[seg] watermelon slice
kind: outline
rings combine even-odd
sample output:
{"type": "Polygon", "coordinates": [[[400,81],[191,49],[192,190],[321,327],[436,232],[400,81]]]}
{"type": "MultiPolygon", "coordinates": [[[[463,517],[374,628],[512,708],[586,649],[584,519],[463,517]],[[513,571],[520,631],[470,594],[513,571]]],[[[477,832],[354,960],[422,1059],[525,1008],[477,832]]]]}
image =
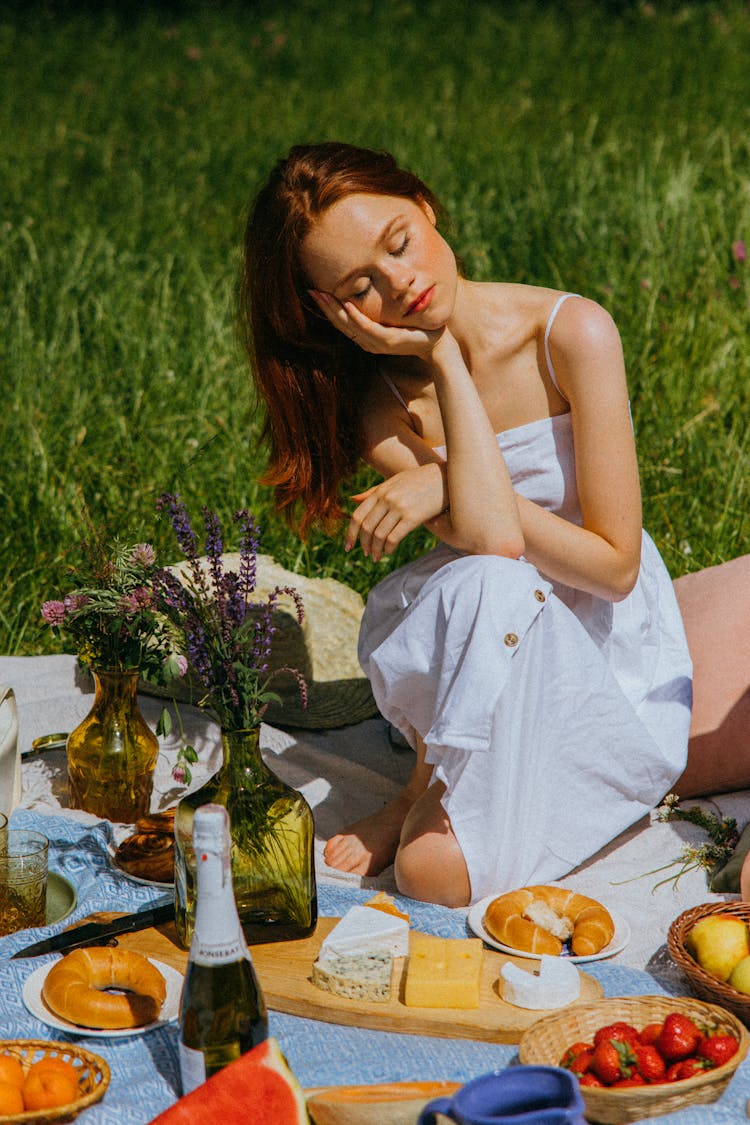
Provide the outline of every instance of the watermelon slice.
{"type": "Polygon", "coordinates": [[[270,1037],[228,1065],[151,1121],[150,1125],[203,1125],[211,1120],[225,1125],[309,1125],[304,1094],[289,1067],[275,1038],[270,1037]]]}

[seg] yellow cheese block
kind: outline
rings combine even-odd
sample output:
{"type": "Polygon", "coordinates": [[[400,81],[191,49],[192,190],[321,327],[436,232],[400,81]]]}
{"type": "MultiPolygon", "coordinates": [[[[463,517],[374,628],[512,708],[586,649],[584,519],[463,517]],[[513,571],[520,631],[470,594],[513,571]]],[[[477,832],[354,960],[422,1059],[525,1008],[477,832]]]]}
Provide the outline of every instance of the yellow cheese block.
{"type": "Polygon", "coordinates": [[[480,938],[447,939],[415,931],[410,934],[410,945],[406,976],[404,1001],[407,1006],[434,1008],[479,1008],[483,945],[480,938]]]}

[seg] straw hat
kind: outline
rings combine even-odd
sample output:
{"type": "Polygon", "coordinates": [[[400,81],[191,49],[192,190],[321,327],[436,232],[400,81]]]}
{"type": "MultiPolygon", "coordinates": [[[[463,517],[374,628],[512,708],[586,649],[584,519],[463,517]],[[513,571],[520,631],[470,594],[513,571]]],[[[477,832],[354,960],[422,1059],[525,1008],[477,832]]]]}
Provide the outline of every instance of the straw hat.
{"type": "MultiPolygon", "coordinates": [[[[301,596],[304,604],[304,621],[299,625],[293,600],[287,595],[280,595],[271,618],[275,627],[269,663],[270,669],[292,667],[301,672],[308,685],[308,706],[303,709],[296,679],[291,673],[281,673],[273,678],[270,688],[282,698],[282,704],[270,703],[263,720],[274,726],[314,729],[329,729],[359,722],[379,714],[369,684],[358,662],[357,643],[364,602],[357,592],[334,579],[309,578],[284,569],[270,556],[258,554],[255,599],[262,601],[278,586],[293,586],[301,596]]],[[[144,684],[141,690],[161,695],[174,695],[180,702],[195,702],[200,690],[188,674],[184,681],[175,681],[168,692],[144,684]]],[[[238,571],[240,563],[239,553],[222,555],[224,572],[238,571]]],[[[182,563],[173,568],[178,575],[186,572],[187,564],[182,563]]]]}

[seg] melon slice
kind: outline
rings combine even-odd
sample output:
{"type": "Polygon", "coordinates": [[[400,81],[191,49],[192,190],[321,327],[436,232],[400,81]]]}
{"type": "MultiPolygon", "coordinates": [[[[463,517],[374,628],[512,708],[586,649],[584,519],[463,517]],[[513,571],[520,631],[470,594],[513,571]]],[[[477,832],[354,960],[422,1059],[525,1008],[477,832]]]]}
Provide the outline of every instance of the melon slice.
{"type": "Polygon", "coordinates": [[[314,1125],[414,1125],[421,1110],[432,1098],[450,1096],[460,1088],[460,1083],[444,1081],[413,1081],[387,1083],[375,1085],[328,1087],[307,1091],[307,1106],[314,1125]]]}
{"type": "Polygon", "coordinates": [[[310,1125],[304,1095],[289,1067],[275,1038],[270,1037],[228,1065],[151,1121],[150,1125],[202,1125],[214,1121],[226,1125],[310,1125]]]}

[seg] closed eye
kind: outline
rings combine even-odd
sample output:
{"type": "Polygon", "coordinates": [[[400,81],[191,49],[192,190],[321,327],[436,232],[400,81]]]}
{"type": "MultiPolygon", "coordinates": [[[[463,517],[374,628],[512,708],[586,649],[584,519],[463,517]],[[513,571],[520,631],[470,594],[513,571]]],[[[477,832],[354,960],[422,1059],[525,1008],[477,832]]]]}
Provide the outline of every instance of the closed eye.
{"type": "MultiPolygon", "coordinates": [[[[409,245],[410,237],[408,233],[405,233],[401,242],[397,247],[389,251],[391,256],[400,257],[405,253],[409,245]]],[[[365,298],[372,288],[372,282],[368,281],[366,285],[353,292],[350,299],[355,300],[360,300],[365,298]]]]}

